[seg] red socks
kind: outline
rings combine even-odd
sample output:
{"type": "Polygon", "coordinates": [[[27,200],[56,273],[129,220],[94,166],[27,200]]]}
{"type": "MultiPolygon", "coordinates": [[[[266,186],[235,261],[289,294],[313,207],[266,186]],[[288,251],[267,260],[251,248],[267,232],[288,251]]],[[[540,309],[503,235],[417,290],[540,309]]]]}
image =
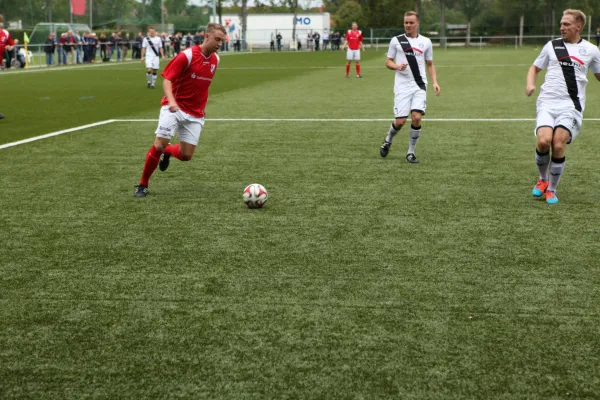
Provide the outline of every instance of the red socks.
{"type": "Polygon", "coordinates": [[[167,145],[167,146],[164,151],[167,154],[169,154],[179,160],[183,160],[182,157],[180,149],[180,144],[175,144],[177,145],[167,145]]]}
{"type": "Polygon", "coordinates": [[[148,186],[149,180],[159,163],[162,151],[157,150],[153,145],[147,155],[140,183],[140,185],[148,186]]]}
{"type": "Polygon", "coordinates": [[[346,75],[349,75],[350,69],[350,64],[347,64],[346,67],[346,75]]]}
{"type": "Polygon", "coordinates": [[[356,64],[356,71],[357,75],[360,75],[360,65],[358,64],[356,64]]]}

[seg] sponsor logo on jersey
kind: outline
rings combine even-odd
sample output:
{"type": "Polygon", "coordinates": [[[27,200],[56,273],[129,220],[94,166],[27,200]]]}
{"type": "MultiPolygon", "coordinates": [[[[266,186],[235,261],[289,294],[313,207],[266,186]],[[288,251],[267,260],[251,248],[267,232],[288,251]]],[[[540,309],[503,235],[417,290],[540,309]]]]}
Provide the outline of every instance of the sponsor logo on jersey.
{"type": "Polygon", "coordinates": [[[211,73],[214,74],[216,66],[215,64],[211,64],[211,73]]]}
{"type": "Polygon", "coordinates": [[[578,58],[574,56],[566,56],[559,59],[558,60],[559,64],[562,66],[576,67],[580,68],[580,69],[585,67],[585,65],[583,61],[578,58]]]}
{"type": "Polygon", "coordinates": [[[579,50],[579,54],[582,55],[587,55],[587,50],[583,48],[582,48],[580,49],[579,50]]]}

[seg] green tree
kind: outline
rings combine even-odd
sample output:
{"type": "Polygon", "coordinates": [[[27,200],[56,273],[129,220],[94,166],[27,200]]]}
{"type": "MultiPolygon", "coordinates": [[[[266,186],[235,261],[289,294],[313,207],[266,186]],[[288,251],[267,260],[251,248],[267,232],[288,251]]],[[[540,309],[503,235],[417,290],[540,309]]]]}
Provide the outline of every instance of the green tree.
{"type": "Polygon", "coordinates": [[[471,25],[472,21],[475,17],[479,15],[482,9],[482,4],[481,0],[459,0],[459,6],[462,12],[464,13],[467,20],[467,34],[466,45],[470,47],[471,37],[471,25]]]}
{"type": "Polygon", "coordinates": [[[362,6],[354,0],[347,0],[336,12],[333,17],[336,27],[345,28],[349,28],[352,22],[357,22],[359,26],[364,26],[367,22],[367,18],[364,13],[362,6]]]}

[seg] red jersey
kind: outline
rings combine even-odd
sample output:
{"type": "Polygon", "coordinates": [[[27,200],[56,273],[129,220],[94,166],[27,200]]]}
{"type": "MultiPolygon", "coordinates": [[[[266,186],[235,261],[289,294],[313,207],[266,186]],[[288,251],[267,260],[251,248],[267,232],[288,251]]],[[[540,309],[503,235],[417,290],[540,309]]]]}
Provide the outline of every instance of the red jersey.
{"type": "Polygon", "coordinates": [[[1,29],[0,30],[0,61],[4,58],[4,54],[6,49],[6,46],[13,46],[14,42],[10,34],[7,30],[1,29]]]}
{"type": "Polygon", "coordinates": [[[346,35],[346,41],[350,50],[358,50],[360,49],[360,45],[363,40],[363,36],[361,31],[360,30],[354,31],[349,29],[346,35]]]}
{"type": "MultiPolygon", "coordinates": [[[[164,78],[172,82],[172,90],[177,104],[181,110],[197,118],[203,118],[205,115],[205,108],[207,103],[210,85],[215,74],[220,60],[219,56],[215,52],[207,57],[201,52],[200,46],[193,46],[180,53],[172,60],[169,63],[162,74],[164,78]]],[[[164,106],[169,104],[165,95],[160,103],[164,106]]]]}

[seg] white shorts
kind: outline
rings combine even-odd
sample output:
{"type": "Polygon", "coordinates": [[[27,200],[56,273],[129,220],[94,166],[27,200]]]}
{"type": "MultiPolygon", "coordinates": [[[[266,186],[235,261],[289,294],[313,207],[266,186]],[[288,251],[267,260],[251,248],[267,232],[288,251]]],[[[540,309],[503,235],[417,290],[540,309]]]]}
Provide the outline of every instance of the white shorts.
{"type": "Polygon", "coordinates": [[[160,59],[157,57],[153,57],[149,58],[147,56],[145,61],[146,63],[146,69],[151,69],[158,70],[160,66],[160,59]]]}
{"type": "Polygon", "coordinates": [[[203,126],[205,122],[205,118],[198,118],[190,115],[181,110],[179,110],[174,113],[170,112],[168,106],[162,106],[160,113],[158,127],[155,133],[157,137],[171,139],[172,139],[176,134],[180,141],[195,145],[198,143],[203,126]]]}
{"type": "Polygon", "coordinates": [[[560,126],[564,128],[570,132],[571,136],[569,143],[577,137],[581,130],[582,124],[582,113],[572,108],[560,110],[554,110],[541,107],[537,109],[536,124],[536,128],[534,134],[537,134],[538,129],[542,127],[549,127],[553,129],[560,126]]]}
{"type": "Polygon", "coordinates": [[[406,118],[410,116],[412,111],[416,111],[421,112],[424,116],[426,108],[426,91],[421,89],[415,89],[417,90],[396,93],[394,97],[394,112],[395,118],[406,118]]]}
{"type": "Polygon", "coordinates": [[[347,60],[349,61],[353,60],[360,61],[360,50],[355,50],[347,49],[347,60]]]}

